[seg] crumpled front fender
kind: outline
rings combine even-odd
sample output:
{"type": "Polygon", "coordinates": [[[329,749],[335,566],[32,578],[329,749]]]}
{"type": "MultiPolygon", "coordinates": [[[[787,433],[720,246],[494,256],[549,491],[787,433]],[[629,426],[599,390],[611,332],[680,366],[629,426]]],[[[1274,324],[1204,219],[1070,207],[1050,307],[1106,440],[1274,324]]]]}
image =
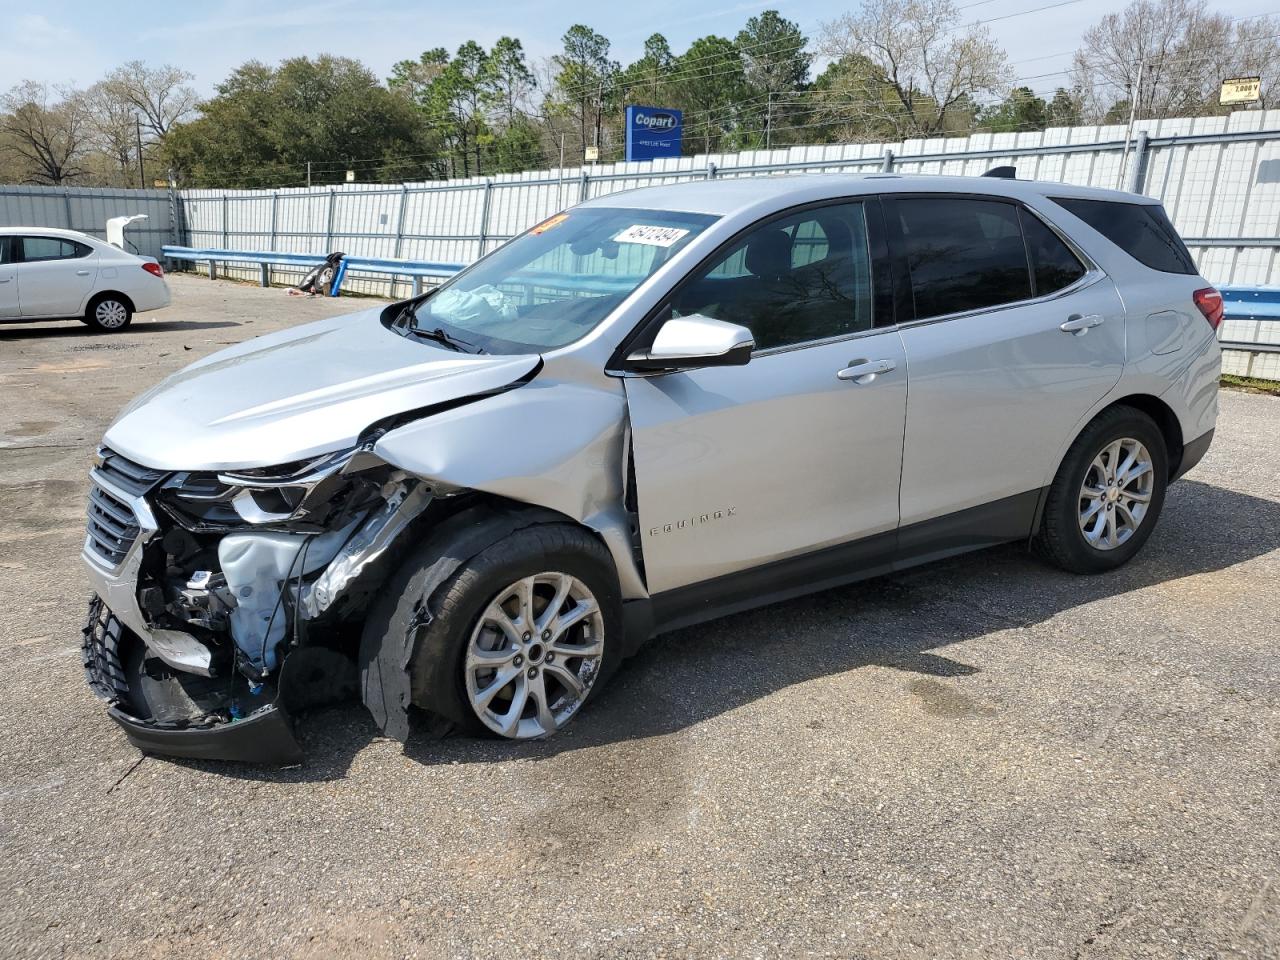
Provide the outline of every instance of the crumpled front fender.
{"type": "Polygon", "coordinates": [[[648,596],[633,553],[624,499],[627,411],[622,389],[600,388],[565,382],[536,380],[521,387],[416,421],[387,433],[377,441],[373,452],[389,463],[443,487],[475,490],[553,510],[598,532],[613,556],[624,599],[648,596]]]}

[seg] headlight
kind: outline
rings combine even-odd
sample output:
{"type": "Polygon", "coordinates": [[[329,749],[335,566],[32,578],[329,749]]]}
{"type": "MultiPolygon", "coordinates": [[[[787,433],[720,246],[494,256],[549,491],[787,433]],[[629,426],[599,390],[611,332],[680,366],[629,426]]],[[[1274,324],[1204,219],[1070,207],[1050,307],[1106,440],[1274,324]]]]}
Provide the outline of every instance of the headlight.
{"type": "Polygon", "coordinates": [[[190,530],[222,530],[245,525],[279,525],[300,523],[321,526],[334,504],[339,501],[349,510],[376,492],[383,478],[365,475],[378,461],[359,456],[358,449],[349,449],[274,467],[213,473],[177,473],[160,489],[159,503],[180,524],[190,530]]]}

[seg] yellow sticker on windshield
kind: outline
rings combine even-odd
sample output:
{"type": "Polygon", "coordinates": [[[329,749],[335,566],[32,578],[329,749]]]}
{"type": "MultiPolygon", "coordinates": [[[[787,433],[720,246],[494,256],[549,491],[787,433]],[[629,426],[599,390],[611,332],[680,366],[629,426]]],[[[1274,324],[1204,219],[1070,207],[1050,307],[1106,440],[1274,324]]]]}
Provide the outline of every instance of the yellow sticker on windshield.
{"type": "Polygon", "coordinates": [[[565,213],[561,213],[554,216],[533,227],[530,232],[535,235],[543,233],[557,226],[565,221],[569,218],[569,214],[565,213]]]}
{"type": "Polygon", "coordinates": [[[631,243],[663,247],[670,247],[689,233],[688,229],[650,225],[637,224],[626,228],[612,238],[617,243],[631,243]]]}

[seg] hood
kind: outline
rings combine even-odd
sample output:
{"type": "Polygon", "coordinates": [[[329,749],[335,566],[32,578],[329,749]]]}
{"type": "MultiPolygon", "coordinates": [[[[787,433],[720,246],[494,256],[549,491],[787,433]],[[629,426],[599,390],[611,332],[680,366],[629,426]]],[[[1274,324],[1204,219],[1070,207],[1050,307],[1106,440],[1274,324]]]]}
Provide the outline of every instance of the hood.
{"type": "Polygon", "coordinates": [[[381,325],[381,309],[324,320],[251,340],[210,355],[167,378],[129,404],[107,431],[104,444],[148,468],[170,470],[215,470],[273,466],[351,446],[366,427],[385,417],[507,387],[536,369],[539,355],[499,356],[463,354],[432,343],[404,338],[381,325]]]}

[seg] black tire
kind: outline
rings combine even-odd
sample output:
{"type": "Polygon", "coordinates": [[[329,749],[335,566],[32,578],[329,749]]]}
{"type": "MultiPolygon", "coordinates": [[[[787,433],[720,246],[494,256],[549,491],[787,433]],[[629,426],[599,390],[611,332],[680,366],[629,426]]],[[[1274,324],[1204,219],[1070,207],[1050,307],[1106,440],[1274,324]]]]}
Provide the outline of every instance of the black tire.
{"type": "MultiPolygon", "coordinates": [[[[580,703],[584,704],[597,695],[622,658],[622,613],[617,574],[609,552],[591,533],[570,524],[548,523],[521,528],[468,560],[426,600],[432,620],[421,634],[409,667],[413,705],[448,721],[467,734],[498,737],[473,710],[466,690],[465,653],[482,614],[501,591],[522,578],[549,571],[565,573],[585,584],[599,604],[603,622],[603,650],[595,676],[580,703]]],[[[438,544],[430,544],[408,556],[370,613],[365,629],[379,636],[404,637],[421,613],[429,570],[441,554],[438,544]]],[[[580,711],[576,707],[566,723],[580,711]]]]}
{"type": "Polygon", "coordinates": [[[119,294],[107,293],[94,297],[87,306],[83,321],[93,330],[106,333],[114,333],[125,329],[130,325],[133,314],[132,305],[119,294]]]}
{"type": "Polygon", "coordinates": [[[1143,546],[1158,520],[1167,488],[1169,475],[1167,446],[1160,428],[1146,413],[1126,405],[1108,408],[1086,426],[1067,452],[1050,488],[1039,529],[1033,539],[1033,547],[1042,558],[1069,572],[1085,574],[1099,573],[1114,569],[1129,561],[1143,546]],[[1124,541],[1109,549],[1101,549],[1088,542],[1081,526],[1081,506],[1090,502],[1082,496],[1082,488],[1094,462],[1111,443],[1126,438],[1136,440],[1146,447],[1153,464],[1150,501],[1141,520],[1124,541]]]}

